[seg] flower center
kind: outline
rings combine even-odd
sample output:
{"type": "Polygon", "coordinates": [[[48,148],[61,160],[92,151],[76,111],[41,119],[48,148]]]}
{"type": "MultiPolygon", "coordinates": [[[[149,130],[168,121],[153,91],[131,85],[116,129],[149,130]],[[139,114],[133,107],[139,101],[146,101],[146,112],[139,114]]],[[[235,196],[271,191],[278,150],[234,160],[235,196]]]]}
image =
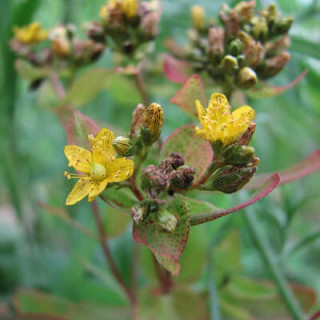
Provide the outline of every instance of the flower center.
{"type": "Polygon", "coordinates": [[[94,180],[103,180],[105,178],[106,174],[106,168],[102,165],[98,163],[93,162],[90,167],[90,177],[94,180]]]}

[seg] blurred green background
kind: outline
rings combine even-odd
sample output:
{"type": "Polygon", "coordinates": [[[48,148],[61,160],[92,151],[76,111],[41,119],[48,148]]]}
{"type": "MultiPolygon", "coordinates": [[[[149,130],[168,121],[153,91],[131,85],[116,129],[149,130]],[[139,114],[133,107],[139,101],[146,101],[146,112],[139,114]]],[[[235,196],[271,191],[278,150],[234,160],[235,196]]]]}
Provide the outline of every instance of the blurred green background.
{"type": "MultiPolygon", "coordinates": [[[[67,142],[66,136],[54,114],[44,107],[39,93],[28,91],[27,83],[20,79],[14,68],[15,57],[8,46],[14,25],[22,26],[32,21],[40,21],[45,28],[51,28],[59,22],[71,22],[80,27],[86,21],[98,19],[99,9],[106,1],[66,0],[45,1],[41,0],[0,0],[1,43],[0,58],[0,151],[0,320],[13,313],[12,298],[19,288],[30,288],[53,294],[73,302],[89,302],[103,306],[120,306],[125,304],[117,286],[106,269],[102,254],[95,240],[85,235],[39,206],[39,201],[64,209],[64,201],[72,185],[63,175],[67,165],[63,150],[67,142]]],[[[249,104],[257,111],[257,127],[253,143],[260,160],[259,173],[273,171],[290,166],[320,147],[320,1],[283,0],[276,2],[283,15],[291,15],[296,19],[292,30],[291,61],[281,74],[274,79],[273,83],[285,85],[295,78],[305,69],[309,69],[307,76],[294,88],[279,96],[262,100],[250,100],[249,104]]],[[[271,245],[278,263],[288,279],[312,289],[320,296],[320,214],[319,182],[320,172],[299,181],[279,188],[270,196],[253,207],[261,225],[263,234],[271,245]],[[311,240],[288,256],[287,252],[290,248],[310,235],[315,235],[311,240]]],[[[197,289],[205,288],[211,280],[207,271],[212,269],[210,244],[214,239],[221,244],[220,233],[222,238],[230,237],[230,248],[215,259],[216,278],[220,279],[234,273],[256,279],[269,279],[270,275],[256,249],[240,212],[231,217],[197,227],[192,230],[187,249],[182,258],[182,272],[176,281],[191,284],[197,289]]],[[[126,133],[131,122],[130,115],[139,100],[136,94],[132,94],[132,86],[118,84],[100,94],[88,105],[81,109],[82,113],[102,124],[126,133]]],[[[165,51],[164,40],[171,36],[181,44],[186,43],[186,30],[190,22],[189,8],[195,3],[191,0],[177,1],[164,0],[161,33],[156,42],[154,58],[165,51]]],[[[184,112],[168,102],[181,85],[172,84],[158,72],[147,76],[147,87],[152,99],[163,106],[166,118],[163,134],[165,138],[178,127],[192,121],[184,112]]],[[[111,246],[125,280],[130,281],[130,265],[132,250],[131,228],[123,222],[123,234],[114,229],[119,222],[105,207],[101,206],[114,236],[111,241],[111,246]]],[[[141,247],[142,269],[139,273],[139,284],[145,288],[156,281],[147,249],[141,247]]],[[[84,201],[70,209],[73,219],[90,229],[95,230],[88,204],[84,201]]],[[[236,196],[213,196],[209,194],[203,197],[218,206],[226,207],[240,201],[236,196]]],[[[216,17],[223,1],[198,0],[197,4],[204,5],[208,16],[216,17]]],[[[104,66],[110,65],[111,54],[107,51],[95,65],[104,66]]],[[[231,319],[251,319],[236,311],[234,317],[227,315],[231,319]]],[[[268,5],[270,1],[257,1],[258,9],[268,5]]],[[[320,306],[319,302],[314,305],[314,312],[320,306]]],[[[225,1],[231,5],[237,1],[225,1]]],[[[213,88],[207,87],[208,94],[213,88]]]]}

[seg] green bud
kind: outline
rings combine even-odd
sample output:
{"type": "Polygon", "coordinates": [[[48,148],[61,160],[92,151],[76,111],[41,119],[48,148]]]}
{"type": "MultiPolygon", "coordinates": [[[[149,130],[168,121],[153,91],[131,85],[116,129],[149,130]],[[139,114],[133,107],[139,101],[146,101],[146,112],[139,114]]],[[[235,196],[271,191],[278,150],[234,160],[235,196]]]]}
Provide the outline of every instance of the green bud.
{"type": "Polygon", "coordinates": [[[254,14],[254,9],[256,4],[254,0],[250,1],[242,1],[237,4],[234,8],[234,9],[238,14],[238,18],[241,24],[242,23],[249,23],[252,18],[254,14]]]}
{"type": "Polygon", "coordinates": [[[257,40],[265,41],[267,39],[268,33],[268,26],[266,18],[262,16],[258,16],[252,19],[253,26],[252,29],[252,33],[253,37],[257,40]]]}
{"type": "Polygon", "coordinates": [[[232,41],[231,42],[228,47],[228,51],[230,55],[234,56],[238,56],[238,55],[242,54],[244,47],[242,41],[240,39],[236,39],[232,41]]]}
{"type": "Polygon", "coordinates": [[[224,162],[231,165],[240,166],[245,166],[249,164],[253,159],[255,155],[255,151],[254,148],[247,146],[235,144],[228,146],[225,150],[224,150],[222,155],[223,159],[224,162]]]}
{"type": "Polygon", "coordinates": [[[224,57],[221,63],[221,65],[225,72],[229,74],[233,74],[236,69],[237,71],[238,67],[238,63],[236,58],[230,55],[228,55],[224,57]]]}
{"type": "Polygon", "coordinates": [[[292,17],[285,17],[287,18],[283,18],[276,21],[275,22],[272,27],[271,32],[274,35],[281,35],[287,33],[291,27],[292,24],[294,20],[292,17]]]}
{"type": "Polygon", "coordinates": [[[248,183],[256,171],[256,167],[237,167],[230,165],[224,165],[224,166],[216,170],[203,187],[203,189],[213,191],[219,191],[225,193],[229,193],[227,194],[233,193],[241,189],[244,185],[248,183]]]}
{"type": "Polygon", "coordinates": [[[127,138],[122,136],[118,136],[117,138],[113,140],[112,144],[115,149],[117,154],[121,156],[129,156],[133,155],[133,147],[131,142],[130,139],[127,138]]]}
{"type": "Polygon", "coordinates": [[[244,89],[249,89],[256,85],[257,81],[257,76],[255,72],[255,71],[248,67],[243,67],[239,72],[236,79],[236,83],[239,88],[244,89]]]}
{"type": "Polygon", "coordinates": [[[178,221],[176,217],[169,212],[165,210],[162,210],[160,213],[159,219],[158,219],[157,223],[163,230],[164,231],[169,232],[173,232],[177,225],[178,221]]]}

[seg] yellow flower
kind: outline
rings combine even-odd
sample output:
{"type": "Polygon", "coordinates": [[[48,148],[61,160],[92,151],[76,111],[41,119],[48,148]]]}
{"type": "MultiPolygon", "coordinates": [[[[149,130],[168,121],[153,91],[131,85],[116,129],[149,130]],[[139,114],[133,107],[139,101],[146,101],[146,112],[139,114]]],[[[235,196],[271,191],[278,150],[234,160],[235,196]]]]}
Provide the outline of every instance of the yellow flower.
{"type": "Polygon", "coordinates": [[[96,137],[88,136],[92,143],[92,148],[91,152],[83,148],[73,145],[67,145],[64,150],[66,156],[69,162],[69,166],[73,167],[81,174],[71,174],[64,172],[68,179],[75,178],[79,178],[79,181],[75,185],[66,200],[66,205],[73,205],[88,195],[88,202],[93,201],[106,188],[108,183],[124,181],[132,176],[134,169],[134,161],[124,158],[115,158],[115,151],[112,145],[112,141],[114,140],[114,135],[110,130],[103,128],[99,132],[96,137]]]}
{"type": "Polygon", "coordinates": [[[237,141],[246,131],[254,119],[255,113],[251,107],[245,106],[240,107],[231,113],[227,98],[221,93],[213,93],[210,99],[209,105],[205,111],[199,100],[195,101],[198,115],[202,128],[196,127],[196,134],[213,143],[214,143],[220,140],[223,146],[227,146],[237,141]]]}
{"type": "Polygon", "coordinates": [[[138,12],[138,4],[136,0],[123,0],[122,3],[122,10],[126,17],[130,19],[131,18],[134,16],[136,16],[138,12]]]}
{"type": "Polygon", "coordinates": [[[48,35],[48,32],[44,30],[38,22],[35,22],[25,27],[20,28],[18,27],[14,27],[13,30],[15,39],[16,39],[23,43],[28,44],[36,44],[42,41],[47,39],[48,35]]]}
{"type": "Polygon", "coordinates": [[[122,1],[123,0],[109,0],[105,5],[101,7],[99,14],[100,17],[104,20],[108,20],[110,12],[111,11],[115,9],[118,5],[121,5],[122,1]]]}
{"type": "Polygon", "coordinates": [[[192,21],[195,28],[199,30],[203,29],[205,22],[204,18],[205,16],[204,8],[202,6],[196,5],[191,8],[192,21]]]}

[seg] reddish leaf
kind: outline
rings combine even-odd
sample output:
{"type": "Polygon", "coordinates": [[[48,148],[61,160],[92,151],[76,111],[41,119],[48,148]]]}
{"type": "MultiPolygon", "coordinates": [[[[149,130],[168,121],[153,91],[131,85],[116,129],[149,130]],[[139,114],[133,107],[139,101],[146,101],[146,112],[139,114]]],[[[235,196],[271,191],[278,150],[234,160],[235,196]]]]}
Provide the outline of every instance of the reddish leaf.
{"type": "Polygon", "coordinates": [[[320,318],[320,310],[314,314],[310,319],[311,320],[315,320],[320,318]]]}
{"type": "MultiPolygon", "coordinates": [[[[309,156],[300,162],[294,165],[290,168],[279,172],[280,180],[280,185],[289,183],[300,179],[312,173],[317,170],[320,166],[320,150],[317,150],[309,156]]],[[[266,180],[272,176],[272,173],[265,173],[267,174],[258,175],[253,178],[245,187],[245,189],[256,189],[260,187],[266,182],[266,180]]]]}
{"type": "Polygon", "coordinates": [[[246,93],[249,97],[256,98],[267,98],[275,96],[280,94],[290,89],[296,85],[299,81],[303,79],[306,74],[307,74],[308,70],[306,70],[295,79],[292,82],[285,86],[276,86],[272,84],[263,82],[262,81],[258,83],[258,85],[254,88],[250,90],[246,91],[246,93]]]}
{"type": "Polygon", "coordinates": [[[177,217],[178,222],[174,230],[171,232],[164,231],[157,223],[158,217],[158,213],[149,213],[146,218],[142,221],[133,225],[133,238],[138,242],[145,245],[151,249],[160,263],[171,272],[173,276],[177,276],[180,271],[180,265],[179,260],[185,248],[188,239],[189,231],[189,211],[187,205],[182,196],[178,196],[168,206],[167,210],[177,217]]]}
{"type": "Polygon", "coordinates": [[[208,104],[208,101],[205,93],[204,86],[202,79],[198,75],[194,74],[187,80],[183,86],[178,92],[171,100],[170,102],[177,105],[185,111],[197,117],[197,111],[195,105],[195,101],[198,100],[205,106],[208,104]]]}
{"type": "Polygon", "coordinates": [[[91,144],[89,138],[88,140],[88,135],[91,134],[95,135],[99,132],[99,128],[94,121],[80,113],[79,111],[74,111],[70,118],[68,126],[67,125],[68,143],[70,145],[75,145],[89,149],[91,148],[91,144]]]}
{"type": "Polygon", "coordinates": [[[172,133],[164,142],[161,149],[161,156],[162,158],[170,156],[173,152],[177,152],[181,154],[185,160],[185,164],[191,167],[196,169],[196,174],[195,178],[194,185],[197,185],[201,180],[207,169],[210,165],[212,161],[213,157],[213,152],[211,146],[209,142],[201,138],[195,134],[194,125],[186,125],[179,128],[172,133]]]}
{"type": "Polygon", "coordinates": [[[164,72],[165,74],[170,81],[177,83],[184,83],[188,78],[191,73],[191,67],[189,63],[185,61],[181,60],[179,60],[170,55],[166,54],[164,54],[164,66],[163,64],[164,72]]]}
{"type": "Polygon", "coordinates": [[[279,175],[275,173],[268,180],[261,190],[256,193],[247,201],[234,207],[226,209],[218,209],[215,211],[209,213],[205,213],[191,216],[190,221],[190,225],[196,225],[211,221],[221,217],[240,210],[246,207],[255,203],[269,194],[277,187],[280,181],[279,175]]]}

